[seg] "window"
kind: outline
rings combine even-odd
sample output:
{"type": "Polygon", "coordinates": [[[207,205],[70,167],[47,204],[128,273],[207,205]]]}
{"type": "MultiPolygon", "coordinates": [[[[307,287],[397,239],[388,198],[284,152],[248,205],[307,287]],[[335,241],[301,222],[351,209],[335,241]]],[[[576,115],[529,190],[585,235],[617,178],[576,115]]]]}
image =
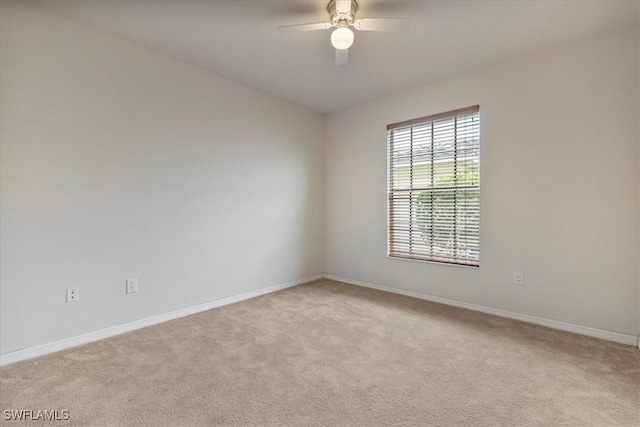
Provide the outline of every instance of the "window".
{"type": "Polygon", "coordinates": [[[389,154],[388,163],[388,256],[393,257],[474,266],[479,266],[479,198],[480,194],[479,153],[479,105],[394,124],[387,125],[389,154]]]}

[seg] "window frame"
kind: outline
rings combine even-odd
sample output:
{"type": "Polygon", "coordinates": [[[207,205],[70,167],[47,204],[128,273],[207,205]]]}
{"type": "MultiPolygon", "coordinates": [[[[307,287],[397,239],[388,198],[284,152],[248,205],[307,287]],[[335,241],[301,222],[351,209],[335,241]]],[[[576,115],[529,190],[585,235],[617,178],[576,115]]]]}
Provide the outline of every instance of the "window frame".
{"type": "MultiPolygon", "coordinates": [[[[434,263],[441,265],[451,265],[476,269],[480,267],[480,190],[481,186],[480,171],[481,165],[480,108],[479,104],[471,106],[403,121],[387,125],[387,257],[400,260],[434,263]],[[410,145],[410,175],[413,176],[414,167],[413,160],[415,156],[413,146],[413,126],[431,124],[439,120],[455,118],[471,114],[477,115],[477,137],[477,166],[477,183],[469,187],[477,192],[477,259],[471,259],[457,258],[454,250],[454,255],[450,257],[429,256],[420,254],[419,255],[405,254],[400,251],[393,252],[393,245],[397,243],[397,239],[393,240],[394,224],[392,220],[395,211],[392,203],[395,203],[394,192],[407,191],[406,189],[400,190],[392,188],[392,174],[395,170],[392,164],[394,152],[392,138],[392,131],[404,128],[411,128],[410,145]]],[[[409,232],[409,242],[413,241],[413,215],[414,205],[412,190],[409,190],[409,232]]],[[[451,185],[453,197],[458,197],[458,192],[468,187],[460,182],[456,172],[454,172],[455,182],[451,185]]],[[[453,153],[458,154],[458,131],[457,124],[453,131],[454,145],[453,153]]],[[[454,227],[457,226],[458,203],[454,201],[454,227]]],[[[417,191],[427,191],[434,195],[434,189],[439,188],[431,182],[430,189],[417,191]]],[[[432,215],[429,220],[432,227],[435,221],[432,215]]],[[[430,246],[431,253],[434,246],[432,242],[430,246]]],[[[430,168],[433,168],[433,155],[430,168]]],[[[410,248],[413,243],[409,243],[410,248]]]]}

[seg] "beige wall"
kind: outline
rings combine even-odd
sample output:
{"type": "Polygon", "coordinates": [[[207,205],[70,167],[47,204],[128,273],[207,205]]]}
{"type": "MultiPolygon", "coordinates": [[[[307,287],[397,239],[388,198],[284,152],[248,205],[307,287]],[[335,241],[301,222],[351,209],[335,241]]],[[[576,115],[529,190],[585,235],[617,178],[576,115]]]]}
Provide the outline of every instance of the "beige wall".
{"type": "Polygon", "coordinates": [[[287,102],[229,81],[24,3],[2,1],[1,20],[1,220],[1,354],[209,301],[322,273],[322,116],[287,102]],[[80,287],[80,302],[65,304],[65,288],[80,287]],[[138,294],[125,295],[125,278],[139,278],[138,294]]]}
{"type": "Polygon", "coordinates": [[[325,210],[324,271],[328,274],[555,320],[629,334],[638,334],[639,181],[638,28],[634,28],[478,71],[329,115],[325,121],[325,210]],[[386,258],[386,124],[477,104],[481,106],[481,267],[477,269],[386,258]],[[513,272],[525,272],[525,286],[513,286],[513,272]]]}

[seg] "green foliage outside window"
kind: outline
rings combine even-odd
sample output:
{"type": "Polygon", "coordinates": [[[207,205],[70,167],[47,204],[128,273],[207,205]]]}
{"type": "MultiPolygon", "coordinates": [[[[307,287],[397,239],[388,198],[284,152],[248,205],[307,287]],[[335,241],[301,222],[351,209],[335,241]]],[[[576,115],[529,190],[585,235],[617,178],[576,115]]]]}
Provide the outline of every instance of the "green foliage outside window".
{"type": "MultiPolygon", "coordinates": [[[[458,180],[453,175],[438,177],[434,183],[434,189],[421,192],[418,196],[416,202],[416,221],[423,240],[428,245],[432,247],[434,255],[454,255],[455,251],[461,252],[478,251],[477,247],[470,246],[468,242],[478,240],[479,228],[478,229],[479,218],[477,214],[469,214],[465,206],[477,206],[479,202],[479,188],[448,189],[438,190],[438,187],[477,185],[479,181],[477,171],[466,171],[458,174],[458,180]]],[[[471,211],[477,212],[477,208],[471,211]]]]}

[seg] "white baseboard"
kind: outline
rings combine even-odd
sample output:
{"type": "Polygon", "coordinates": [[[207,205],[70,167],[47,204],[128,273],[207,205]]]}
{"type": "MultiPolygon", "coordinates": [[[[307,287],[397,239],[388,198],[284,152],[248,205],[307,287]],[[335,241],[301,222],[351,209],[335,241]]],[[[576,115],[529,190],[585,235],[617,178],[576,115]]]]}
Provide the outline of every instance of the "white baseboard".
{"type": "Polygon", "coordinates": [[[421,299],[448,305],[472,310],[507,318],[518,320],[574,333],[630,345],[640,347],[640,338],[632,335],[615,332],[574,324],[528,315],[480,305],[420,293],[371,283],[337,276],[325,274],[324,278],[350,284],[421,299]]]}
{"type": "Polygon", "coordinates": [[[220,299],[158,315],[118,325],[72,337],[41,345],[18,350],[0,355],[0,366],[6,365],[20,361],[55,352],[117,335],[160,323],[230,304],[267,294],[323,278],[321,274],[252,291],[238,295],[220,299]]]}
{"type": "Polygon", "coordinates": [[[611,341],[640,347],[640,338],[636,336],[614,332],[513,312],[405,290],[342,277],[325,274],[309,277],[201,304],[146,318],[130,322],[45,344],[18,350],[0,355],[0,366],[2,366],[70,348],[178,318],[274,292],[323,278],[345,283],[412,297],[504,317],[611,341]]]}

